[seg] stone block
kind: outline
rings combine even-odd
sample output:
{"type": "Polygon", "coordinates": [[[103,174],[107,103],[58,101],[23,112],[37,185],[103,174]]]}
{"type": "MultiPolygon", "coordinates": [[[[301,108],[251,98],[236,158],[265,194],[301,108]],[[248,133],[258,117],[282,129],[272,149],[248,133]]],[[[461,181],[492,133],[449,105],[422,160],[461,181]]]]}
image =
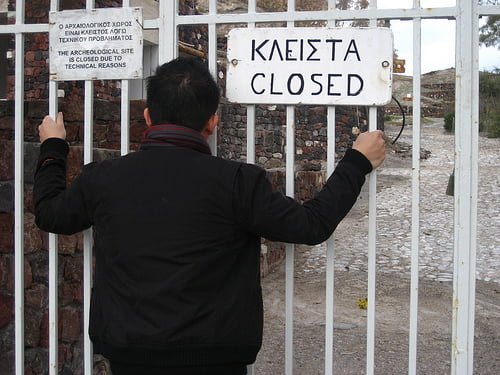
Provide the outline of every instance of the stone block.
{"type": "Polygon", "coordinates": [[[143,119],[143,114],[144,110],[146,107],[146,101],[144,100],[131,100],[130,103],[130,116],[131,120],[141,121],[145,121],[143,119]]]}
{"type": "Polygon", "coordinates": [[[14,351],[11,351],[7,352],[0,352],[0,373],[3,374],[13,374],[15,373],[14,368],[15,360],[14,362],[15,354],[14,356],[14,351]]]}
{"type": "Polygon", "coordinates": [[[76,100],[67,97],[64,101],[62,101],[59,110],[64,113],[64,118],[65,122],[70,123],[76,122],[77,123],[82,123],[84,116],[84,104],[82,99],[76,100]]]}
{"type": "Polygon", "coordinates": [[[60,375],[65,373],[73,375],[73,373],[69,368],[65,368],[65,364],[67,364],[71,363],[73,359],[72,346],[71,344],[61,343],[59,343],[58,350],[58,356],[59,368],[63,371],[60,371],[60,375]]]}
{"type": "Polygon", "coordinates": [[[46,350],[41,349],[37,347],[38,348],[27,348],[25,351],[25,365],[26,363],[25,371],[25,375],[33,375],[46,374],[49,365],[48,362],[48,354],[46,350]]]}
{"type": "Polygon", "coordinates": [[[13,180],[14,178],[14,142],[7,140],[0,140],[0,148],[2,157],[0,157],[0,181],[13,180]]]}
{"type": "Polygon", "coordinates": [[[33,191],[33,185],[26,185],[25,183],[24,190],[24,208],[25,212],[35,213],[34,212],[33,191]]]}
{"type": "Polygon", "coordinates": [[[14,217],[12,213],[4,213],[0,212],[0,253],[11,253],[13,248],[14,242],[13,236],[14,224],[14,217]]]}
{"type": "Polygon", "coordinates": [[[12,117],[14,114],[14,100],[3,100],[1,101],[0,102],[0,118],[7,116],[12,117]]]}
{"type": "Polygon", "coordinates": [[[114,103],[104,100],[94,100],[94,112],[96,120],[107,121],[120,121],[120,111],[118,103],[114,103]]]}
{"type": "Polygon", "coordinates": [[[32,269],[31,264],[28,259],[25,259],[24,262],[24,288],[26,289],[31,287],[33,282],[33,273],[32,269]]]}
{"type": "Polygon", "coordinates": [[[38,347],[40,340],[40,331],[42,314],[40,310],[32,308],[25,306],[25,317],[24,321],[25,329],[25,346],[31,348],[38,347]]]}
{"type": "Polygon", "coordinates": [[[39,346],[43,348],[49,348],[49,327],[48,310],[45,310],[42,316],[40,324],[40,333],[39,346]]]}
{"type": "Polygon", "coordinates": [[[36,168],[38,161],[40,145],[39,143],[35,143],[25,142],[24,145],[24,182],[32,184],[34,181],[34,176],[36,168]]]}
{"type": "Polygon", "coordinates": [[[48,288],[43,284],[33,284],[30,288],[25,290],[25,302],[26,306],[32,307],[38,309],[42,309],[47,305],[48,297],[48,288]]]}
{"type": "Polygon", "coordinates": [[[147,128],[145,122],[141,121],[142,122],[136,121],[131,124],[130,129],[130,141],[133,142],[141,142],[144,137],[144,132],[147,128]]]}
{"type": "Polygon", "coordinates": [[[98,144],[98,145],[104,140],[107,138],[108,130],[108,126],[103,124],[94,124],[93,129],[93,136],[94,144],[98,144]]]}
{"type": "Polygon", "coordinates": [[[322,172],[314,171],[301,171],[297,173],[297,177],[296,179],[297,183],[296,187],[297,193],[296,198],[302,201],[307,200],[313,198],[315,193],[319,191],[324,184],[324,177],[322,172]]]}
{"type": "Polygon", "coordinates": [[[83,150],[81,146],[71,146],[69,152],[67,162],[67,183],[71,183],[74,179],[81,171],[83,164],[83,150]]]}
{"type": "Polygon", "coordinates": [[[0,329],[3,328],[9,324],[13,319],[14,303],[14,299],[10,296],[3,293],[0,293],[0,329]]]}
{"type": "Polygon", "coordinates": [[[31,282],[46,283],[48,276],[48,257],[46,252],[37,252],[29,254],[25,257],[25,288],[29,288],[30,284],[26,285],[28,280],[27,281],[27,276],[30,276],[31,282]]]}
{"type": "Polygon", "coordinates": [[[79,303],[83,303],[83,288],[81,283],[73,282],[69,282],[65,281],[59,288],[60,292],[61,303],[66,304],[75,303],[73,302],[79,303]]]}
{"type": "Polygon", "coordinates": [[[8,130],[13,131],[14,129],[14,121],[15,121],[14,117],[10,116],[2,115],[0,113],[0,130],[8,130]]]}
{"type": "Polygon", "coordinates": [[[65,282],[69,281],[82,282],[83,280],[83,256],[71,256],[69,257],[65,257],[64,264],[64,274],[63,272],[65,282]]]}
{"type": "Polygon", "coordinates": [[[24,245],[25,253],[29,253],[39,251],[43,249],[43,243],[42,232],[35,223],[35,216],[31,213],[25,213],[24,218],[24,245]]]}
{"type": "MultiPolygon", "coordinates": [[[[0,330],[1,334],[0,335],[0,353],[5,353],[10,351],[14,349],[15,343],[15,330],[14,317],[13,317],[10,324],[0,330]]],[[[1,371],[1,362],[2,360],[0,355],[0,373],[3,374],[1,371]]]]}
{"type": "Polygon", "coordinates": [[[12,255],[8,254],[0,254],[0,292],[5,292],[9,294],[14,294],[13,285],[13,260],[12,255]]]}
{"type": "Polygon", "coordinates": [[[64,307],[59,310],[59,334],[60,338],[63,342],[70,343],[76,341],[79,337],[82,331],[81,322],[81,312],[77,309],[73,307],[64,307]]]}
{"type": "Polygon", "coordinates": [[[70,143],[78,143],[83,137],[83,128],[81,123],[71,122],[65,122],[66,130],[66,140],[70,143]]]}
{"type": "Polygon", "coordinates": [[[71,255],[75,253],[78,247],[78,235],[59,235],[58,238],[58,249],[60,254],[64,254],[71,255]]]}
{"type": "Polygon", "coordinates": [[[14,189],[13,182],[11,181],[1,182],[0,180],[0,212],[13,212],[14,208],[14,189]]]}
{"type": "MultiPolygon", "coordinates": [[[[25,118],[31,118],[36,119],[40,121],[48,114],[48,100],[33,100],[25,102],[25,118]]],[[[38,74],[41,72],[39,68],[36,73],[38,74]]],[[[25,53],[28,54],[33,51],[29,51],[25,53]]],[[[33,60],[34,58],[34,52],[33,54],[33,60]]]]}
{"type": "Polygon", "coordinates": [[[120,157],[120,152],[119,150],[115,150],[105,149],[100,148],[98,149],[94,149],[94,160],[97,162],[103,161],[105,160],[112,159],[120,157]]]}
{"type": "Polygon", "coordinates": [[[40,124],[40,120],[30,119],[26,119],[24,123],[24,141],[27,142],[35,144],[39,144],[40,139],[39,138],[39,133],[38,128],[40,124]]]}

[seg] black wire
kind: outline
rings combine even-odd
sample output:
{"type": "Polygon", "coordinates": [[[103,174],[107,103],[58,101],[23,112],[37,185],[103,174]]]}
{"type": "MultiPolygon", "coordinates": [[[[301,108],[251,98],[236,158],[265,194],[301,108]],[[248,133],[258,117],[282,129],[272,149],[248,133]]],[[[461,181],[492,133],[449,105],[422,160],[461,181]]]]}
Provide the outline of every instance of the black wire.
{"type": "Polygon", "coordinates": [[[396,144],[395,143],[399,138],[404,130],[406,118],[405,120],[405,112],[402,106],[398,100],[393,96],[392,95],[392,99],[396,102],[400,109],[402,116],[402,123],[401,128],[398,135],[397,136],[393,141],[392,144],[396,144]]]}

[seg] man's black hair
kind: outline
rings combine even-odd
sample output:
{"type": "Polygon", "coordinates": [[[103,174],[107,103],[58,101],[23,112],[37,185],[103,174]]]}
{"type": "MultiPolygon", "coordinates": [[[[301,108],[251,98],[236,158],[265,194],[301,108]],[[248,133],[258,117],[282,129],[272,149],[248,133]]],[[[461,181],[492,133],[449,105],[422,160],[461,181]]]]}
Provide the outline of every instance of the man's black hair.
{"type": "Polygon", "coordinates": [[[147,104],[153,125],[166,124],[173,124],[185,126],[196,130],[201,131],[211,116],[216,113],[220,98],[220,94],[218,86],[205,64],[196,58],[180,57],[158,67],[155,73],[147,79],[147,104]]]}

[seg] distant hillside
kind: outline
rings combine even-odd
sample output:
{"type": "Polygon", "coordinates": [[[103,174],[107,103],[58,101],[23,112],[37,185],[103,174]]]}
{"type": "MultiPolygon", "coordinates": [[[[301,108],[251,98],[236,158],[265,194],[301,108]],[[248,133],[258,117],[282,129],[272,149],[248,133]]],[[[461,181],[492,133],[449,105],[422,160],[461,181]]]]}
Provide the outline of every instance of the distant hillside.
{"type": "MultiPolygon", "coordinates": [[[[422,115],[429,117],[442,117],[444,113],[451,109],[454,103],[455,91],[455,68],[448,69],[431,72],[422,75],[421,81],[422,115]]],[[[411,98],[413,91],[413,77],[409,76],[395,74],[393,77],[393,96],[401,102],[405,107],[412,107],[412,101],[407,101],[403,98],[411,98]]],[[[385,108],[388,113],[398,113],[397,104],[393,102],[385,108]]]]}

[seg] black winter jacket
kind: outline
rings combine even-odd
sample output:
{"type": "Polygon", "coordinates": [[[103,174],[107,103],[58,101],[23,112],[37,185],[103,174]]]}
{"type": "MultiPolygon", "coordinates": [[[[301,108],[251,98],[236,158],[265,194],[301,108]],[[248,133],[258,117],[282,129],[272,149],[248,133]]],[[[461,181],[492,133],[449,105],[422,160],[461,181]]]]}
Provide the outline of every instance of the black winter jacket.
{"type": "Polygon", "coordinates": [[[95,278],[91,297],[90,334],[96,352],[116,361],[173,366],[231,363],[253,363],[261,346],[263,317],[260,278],[260,238],[293,243],[317,244],[326,240],[354,204],[371,166],[370,162],[357,150],[349,150],[323,188],[314,199],[301,204],[272,190],[265,171],[257,166],[225,160],[181,147],[162,147],[136,152],[120,158],[87,165],[71,185],[66,188],[66,159],[69,145],[63,140],[52,138],[42,143],[34,188],[36,222],[41,229],[58,234],[72,234],[93,226],[94,230],[95,278]]]}

